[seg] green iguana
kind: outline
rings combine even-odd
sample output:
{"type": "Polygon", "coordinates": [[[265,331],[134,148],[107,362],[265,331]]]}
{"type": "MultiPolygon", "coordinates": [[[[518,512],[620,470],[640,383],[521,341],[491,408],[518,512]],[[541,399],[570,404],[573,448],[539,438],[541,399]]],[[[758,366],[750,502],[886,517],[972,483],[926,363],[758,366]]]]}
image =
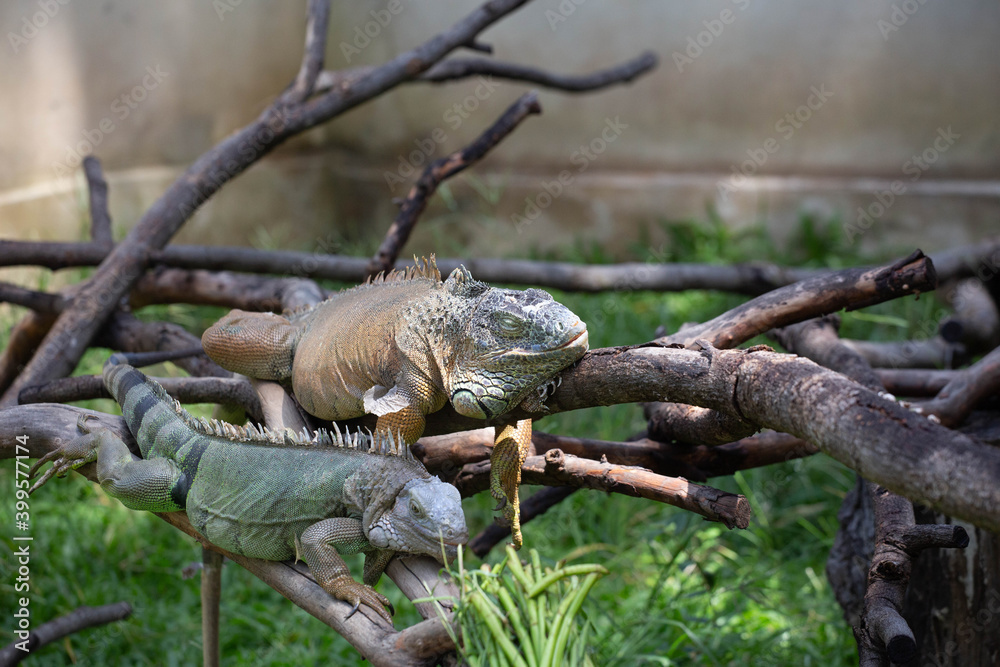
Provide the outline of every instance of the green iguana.
{"type": "Polygon", "coordinates": [[[214,544],[237,554],[268,560],[302,559],[320,585],[333,596],[355,605],[348,617],[364,602],[391,623],[385,608],[390,602],[373,588],[391,557],[398,552],[430,555],[441,560],[443,547],[450,560],[469,538],[458,489],[431,476],[404,445],[398,446],[390,439],[369,439],[321,432],[314,436],[246,427],[192,417],[155,382],[125,362],[124,356],[115,354],[104,364],[103,381],[120,406],[144,458],[137,459],[118,436],[106,429],[91,429],[82,417],[78,426],[86,433],[42,457],[29,472],[32,477],[47,460],[55,463],[30,490],[36,490],[55,474],[61,476],[82,465],[96,460],[98,478],[104,490],[131,509],[164,512],[185,510],[192,526],[214,544]],[[365,553],[364,585],[352,579],[341,554],[365,553]]]}
{"type": "Polygon", "coordinates": [[[531,420],[505,421],[501,417],[528,397],[531,407],[540,407],[548,383],[559,371],[578,360],[588,349],[587,325],[544,291],[499,289],[473,279],[464,266],[457,269],[443,282],[432,255],[430,260],[335,294],[321,304],[283,316],[234,310],[203,333],[202,342],[205,352],[224,368],[250,377],[289,383],[297,400],[308,413],[327,420],[349,419],[371,413],[378,416],[376,433],[399,433],[406,444],[413,444],[423,433],[426,415],[442,408],[449,400],[460,415],[496,421],[497,431],[492,457],[491,492],[511,524],[514,545],[521,546],[518,494],[521,468],[531,440],[531,420]]]}

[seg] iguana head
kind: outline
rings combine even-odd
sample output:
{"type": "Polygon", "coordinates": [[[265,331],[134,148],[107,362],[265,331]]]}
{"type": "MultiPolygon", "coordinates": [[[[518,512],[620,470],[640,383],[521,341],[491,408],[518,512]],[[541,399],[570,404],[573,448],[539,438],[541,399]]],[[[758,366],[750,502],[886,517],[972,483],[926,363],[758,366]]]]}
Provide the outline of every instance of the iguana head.
{"type": "Polygon", "coordinates": [[[468,319],[453,351],[454,357],[445,381],[451,403],[461,415],[487,420],[511,410],[530,392],[581,357],[588,349],[587,326],[572,311],[557,302],[546,292],[538,289],[516,290],[494,288],[474,280],[464,266],[452,272],[444,286],[453,296],[470,302],[468,319]]]}
{"type": "Polygon", "coordinates": [[[456,487],[435,477],[422,477],[408,481],[396,497],[393,506],[381,514],[366,531],[369,542],[376,548],[430,555],[440,560],[442,553],[442,541],[449,561],[457,555],[457,547],[468,541],[468,532],[461,504],[461,497],[456,487]]]}

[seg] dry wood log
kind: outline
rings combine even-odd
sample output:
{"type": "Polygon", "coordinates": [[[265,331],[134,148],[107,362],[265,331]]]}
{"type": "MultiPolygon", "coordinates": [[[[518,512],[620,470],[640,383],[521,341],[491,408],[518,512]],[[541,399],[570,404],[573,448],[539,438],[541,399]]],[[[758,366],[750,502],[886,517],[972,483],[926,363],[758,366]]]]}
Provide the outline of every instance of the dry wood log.
{"type": "Polygon", "coordinates": [[[778,289],[756,298],[707,322],[683,328],[677,333],[656,339],[659,343],[690,346],[696,339],[706,339],[716,348],[731,348],[769,330],[835,312],[845,308],[853,310],[900,297],[904,295],[931,291],[936,287],[937,280],[933,264],[919,249],[911,255],[892,264],[872,269],[848,269],[827,274],[778,289]]]}
{"type": "Polygon", "coordinates": [[[534,91],[524,94],[501,115],[499,119],[469,145],[429,164],[424,170],[403,201],[398,214],[389,228],[382,243],[368,264],[366,279],[388,271],[394,267],[400,251],[408,239],[419,217],[425,209],[430,198],[442,182],[482,159],[486,154],[513,131],[528,115],[541,113],[541,106],[534,91]]]}
{"type": "Polygon", "coordinates": [[[771,336],[789,351],[812,360],[825,367],[847,376],[871,390],[878,392],[885,390],[879,378],[867,362],[839,338],[840,319],[838,315],[833,314],[810,320],[771,331],[771,336]]]}
{"type": "Polygon", "coordinates": [[[15,641],[0,649],[0,665],[7,667],[19,664],[23,660],[41,648],[58,640],[85,629],[125,619],[131,615],[133,610],[129,602],[119,602],[97,607],[82,606],[65,615],[44,623],[32,630],[26,642],[27,652],[17,647],[21,640],[15,641]]]}

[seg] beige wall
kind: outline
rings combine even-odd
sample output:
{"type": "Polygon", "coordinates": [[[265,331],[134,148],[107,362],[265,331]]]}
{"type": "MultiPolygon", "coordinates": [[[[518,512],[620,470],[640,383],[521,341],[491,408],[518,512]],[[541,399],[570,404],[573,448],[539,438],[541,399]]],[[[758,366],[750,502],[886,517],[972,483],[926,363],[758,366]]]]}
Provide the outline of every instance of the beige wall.
{"type": "MultiPolygon", "coordinates": [[[[548,0],[530,4],[483,35],[499,58],[565,72],[584,72],[624,61],[649,47],[661,56],[660,68],[632,85],[581,96],[542,90],[543,116],[530,119],[479,167],[454,183],[455,211],[438,204],[417,242],[418,248],[491,254],[521,252],[525,244],[559,244],[574,234],[606,240],[621,249],[636,235],[635,227],[665,218],[702,217],[710,205],[734,226],[764,218],[780,234],[804,211],[837,216],[865,242],[881,241],[934,247],[971,240],[1000,230],[1000,51],[1000,7],[994,2],[785,2],[754,0],[673,3],[548,0]],[[544,184],[555,182],[564,170],[572,180],[534,222],[517,227],[511,216],[533,212],[526,202],[546,203],[544,184]],[[892,193],[892,205],[865,230],[856,223],[858,206],[878,212],[877,191],[892,193]],[[612,140],[594,160],[582,157],[581,146],[601,147],[601,133],[612,140]],[[926,150],[934,159],[924,170],[912,159],[926,150]],[[741,165],[751,178],[732,176],[741,165]]],[[[75,238],[85,226],[80,175],[69,168],[89,141],[109,172],[115,225],[126,229],[194,157],[253,117],[293,78],[301,54],[304,2],[241,2],[220,15],[218,8],[236,1],[37,1],[0,3],[0,78],[6,123],[0,124],[0,222],[5,237],[75,238]],[[34,35],[24,20],[45,24],[34,35]]],[[[386,178],[419,141],[444,136],[436,157],[471,140],[526,88],[518,84],[471,81],[439,86],[417,85],[402,88],[292,142],[232,183],[185,228],[180,241],[216,243],[251,242],[297,247],[334,244],[385,229],[406,186],[388,187],[386,178]],[[264,225],[270,240],[253,235],[253,227],[264,225]],[[472,109],[460,119],[454,105],[472,109]]],[[[377,63],[421,42],[468,11],[476,2],[419,3],[403,0],[384,27],[373,22],[389,1],[335,3],[327,56],[330,68],[377,63]],[[376,36],[353,47],[352,42],[366,27],[376,36]]]]}

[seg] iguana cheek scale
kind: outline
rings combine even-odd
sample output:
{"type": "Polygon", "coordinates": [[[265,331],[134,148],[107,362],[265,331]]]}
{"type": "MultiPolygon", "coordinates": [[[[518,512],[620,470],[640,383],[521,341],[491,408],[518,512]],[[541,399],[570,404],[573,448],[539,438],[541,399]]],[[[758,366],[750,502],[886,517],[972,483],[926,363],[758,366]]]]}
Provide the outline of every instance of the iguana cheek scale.
{"type": "Polygon", "coordinates": [[[322,432],[313,437],[197,420],[181,408],[159,385],[114,355],[104,367],[104,383],[117,401],[144,457],[137,460],[121,439],[110,431],[91,429],[84,419],[79,425],[85,434],[41,458],[30,472],[32,476],[47,460],[55,463],[30,491],[34,491],[55,474],[63,475],[85,463],[96,461],[98,480],[108,493],[132,509],[164,512],[185,510],[193,527],[215,545],[240,555],[269,560],[301,559],[306,562],[319,584],[331,594],[354,605],[367,604],[388,620],[387,599],[372,589],[391,557],[400,551],[442,558],[442,541],[450,558],[469,537],[457,488],[431,476],[403,444],[387,439],[345,438],[322,432]],[[340,554],[365,553],[364,585],[353,580],[340,554]]]}
{"type": "Polygon", "coordinates": [[[531,420],[512,423],[502,417],[525,399],[539,403],[533,392],[587,352],[587,325],[543,290],[501,290],[474,280],[463,266],[443,281],[432,259],[335,295],[314,307],[282,315],[234,310],[208,329],[201,338],[206,353],[224,368],[255,378],[279,381],[288,384],[306,412],[327,420],[351,419],[366,414],[377,414],[376,434],[400,435],[406,444],[413,444],[424,432],[425,416],[442,408],[449,401],[460,414],[497,423],[497,434],[492,456],[491,492],[512,524],[513,544],[521,546],[518,492],[521,466],[531,443],[531,420]]]}

